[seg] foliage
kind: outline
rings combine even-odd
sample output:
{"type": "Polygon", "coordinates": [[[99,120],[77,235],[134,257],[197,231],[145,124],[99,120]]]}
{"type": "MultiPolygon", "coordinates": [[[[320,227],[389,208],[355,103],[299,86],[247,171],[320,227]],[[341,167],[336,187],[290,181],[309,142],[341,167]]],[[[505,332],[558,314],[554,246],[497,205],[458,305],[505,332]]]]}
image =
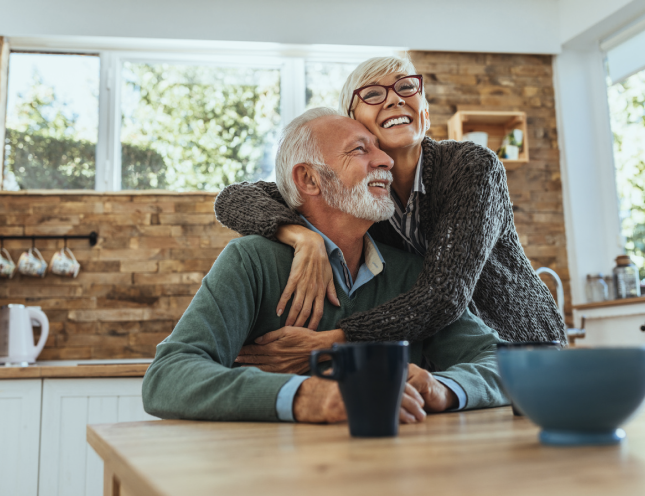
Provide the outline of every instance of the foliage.
{"type": "MultiPolygon", "coordinates": [[[[221,68],[208,66],[124,63],[123,110],[121,135],[122,151],[122,189],[218,190],[234,182],[267,177],[273,169],[274,142],[280,125],[280,73],[279,69],[261,70],[246,68],[221,68]]],[[[19,97],[15,113],[17,117],[7,130],[5,162],[5,188],[94,189],[96,144],[80,138],[77,129],[77,116],[71,112],[69,106],[56,97],[53,89],[45,84],[36,72],[31,87],[19,97]]]]}
{"type": "Polygon", "coordinates": [[[57,138],[40,134],[7,129],[6,137],[5,160],[7,172],[12,173],[20,189],[94,189],[95,181],[95,144],[85,141],[78,141],[65,137],[57,138]]]}
{"type": "Polygon", "coordinates": [[[640,277],[645,279],[645,71],[641,71],[622,82],[609,87],[609,101],[612,129],[614,137],[614,151],[616,170],[616,177],[621,209],[622,230],[626,240],[626,251],[640,269],[640,277]]]}
{"type": "Polygon", "coordinates": [[[44,84],[40,75],[35,72],[31,88],[23,95],[20,95],[16,110],[16,121],[6,130],[5,149],[5,185],[9,189],[94,189],[95,161],[95,143],[75,140],[75,127],[77,116],[66,111],[66,104],[57,100],[53,89],[44,84]]]}
{"type": "MultiPolygon", "coordinates": [[[[124,63],[125,84],[123,95],[122,143],[153,151],[162,157],[165,164],[165,181],[169,188],[176,191],[199,190],[218,190],[234,182],[257,179],[269,175],[273,168],[272,156],[276,130],[280,126],[279,107],[279,71],[186,65],[124,63]]],[[[123,188],[131,187],[130,164],[124,155],[123,160],[123,188]]],[[[154,174],[150,172],[149,187],[163,187],[154,183],[154,174]]]]}
{"type": "MultiPolygon", "coordinates": [[[[6,132],[5,149],[5,173],[14,185],[14,189],[95,189],[95,160],[96,144],[90,141],[77,138],[76,127],[76,117],[73,113],[70,117],[65,103],[58,100],[52,88],[45,85],[40,77],[36,72],[31,88],[20,99],[16,110],[17,120],[6,132]]],[[[134,189],[149,188],[151,183],[162,189],[166,187],[165,166],[162,156],[152,150],[125,144],[122,149],[126,180],[124,187],[134,189]]]]}

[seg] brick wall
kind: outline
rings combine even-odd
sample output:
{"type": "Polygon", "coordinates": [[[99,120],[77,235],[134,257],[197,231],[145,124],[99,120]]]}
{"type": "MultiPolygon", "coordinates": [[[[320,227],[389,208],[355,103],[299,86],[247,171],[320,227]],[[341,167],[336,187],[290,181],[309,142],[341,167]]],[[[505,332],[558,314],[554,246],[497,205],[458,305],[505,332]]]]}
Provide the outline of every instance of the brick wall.
{"type": "MultiPolygon", "coordinates": [[[[50,320],[50,335],[40,359],[134,358],[154,356],[155,346],[169,334],[196,292],[203,277],[225,245],[237,235],[217,224],[213,211],[214,194],[27,194],[2,192],[0,196],[0,233],[5,235],[60,234],[88,234],[93,230],[99,234],[98,244],[91,248],[87,240],[69,240],[68,245],[82,266],[77,279],[62,278],[48,273],[44,279],[16,275],[12,280],[0,279],[0,305],[12,303],[41,306],[50,320]]],[[[63,247],[63,240],[37,240],[36,244],[48,264],[56,250],[63,247]]],[[[6,240],[4,244],[17,264],[19,255],[31,246],[31,240],[6,240]]]]}
{"type": "MultiPolygon", "coordinates": [[[[0,304],[17,303],[42,306],[51,321],[50,337],[40,359],[73,359],[153,357],[156,344],[168,335],[196,292],[202,278],[227,242],[236,235],[216,223],[212,208],[215,194],[164,194],[156,193],[78,194],[49,192],[45,193],[0,193],[0,234],[87,234],[93,230],[99,233],[99,243],[92,249],[85,240],[68,241],[82,267],[79,277],[71,280],[48,274],[43,280],[18,276],[11,280],[0,279],[0,304]]],[[[424,75],[432,122],[430,133],[435,139],[447,139],[447,120],[457,109],[524,110],[528,115],[530,162],[508,173],[508,183],[514,207],[516,226],[527,255],[535,267],[548,266],[560,275],[564,283],[567,307],[570,312],[570,293],[562,201],[551,61],[551,56],[412,52],[412,58],[418,70],[424,75]]],[[[37,246],[49,263],[55,250],[63,246],[63,241],[37,241],[37,246]]],[[[4,242],[16,262],[21,252],[32,246],[30,241],[8,241],[4,242]]]]}
{"type": "MultiPolygon", "coordinates": [[[[518,110],[526,112],[530,161],[518,169],[507,171],[508,186],[514,207],[515,224],[523,247],[534,268],[546,266],[556,271],[563,281],[568,325],[572,327],[571,298],[562,197],[562,190],[557,132],[551,55],[478,54],[445,52],[411,52],[411,58],[417,69],[424,77],[426,96],[429,102],[432,125],[429,134],[436,140],[448,139],[447,121],[457,110],[518,110]]],[[[555,286],[549,276],[544,276],[544,280],[555,295],[555,286]]]]}

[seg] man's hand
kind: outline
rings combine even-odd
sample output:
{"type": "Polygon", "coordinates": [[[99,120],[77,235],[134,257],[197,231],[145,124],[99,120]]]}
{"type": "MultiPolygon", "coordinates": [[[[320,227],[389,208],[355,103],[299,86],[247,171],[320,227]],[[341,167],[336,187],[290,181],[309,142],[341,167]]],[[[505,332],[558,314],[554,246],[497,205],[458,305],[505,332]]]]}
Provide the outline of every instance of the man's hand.
{"type": "MultiPolygon", "coordinates": [[[[332,423],[346,420],[347,416],[344,403],[337,382],[323,379],[316,377],[312,377],[302,382],[294,398],[293,411],[295,420],[299,422],[318,423],[332,423]]],[[[399,422],[408,424],[422,421],[427,417],[423,408],[424,400],[416,389],[409,384],[406,384],[399,414],[399,422]]]]}
{"type": "Polygon", "coordinates": [[[319,423],[330,423],[339,422],[347,419],[347,415],[337,382],[323,379],[316,377],[312,377],[302,382],[298,390],[294,399],[293,408],[294,419],[298,422],[319,423]]]}
{"type": "Polygon", "coordinates": [[[256,339],[255,344],[243,346],[235,361],[245,366],[255,366],[266,372],[301,374],[309,369],[309,356],[313,349],[329,348],[335,343],[345,342],[344,332],[340,329],[320,332],[316,332],[305,328],[288,326],[268,333],[256,339]]]}
{"type": "Polygon", "coordinates": [[[426,414],[423,408],[424,406],[424,401],[421,395],[413,386],[408,383],[406,383],[402,400],[399,417],[401,423],[409,424],[423,421],[426,417],[426,414]]]}
{"type": "Polygon", "coordinates": [[[428,412],[440,412],[458,407],[458,399],[455,393],[450,389],[438,381],[427,371],[413,364],[409,364],[409,368],[407,385],[412,386],[422,397],[424,401],[424,409],[428,412]]]}

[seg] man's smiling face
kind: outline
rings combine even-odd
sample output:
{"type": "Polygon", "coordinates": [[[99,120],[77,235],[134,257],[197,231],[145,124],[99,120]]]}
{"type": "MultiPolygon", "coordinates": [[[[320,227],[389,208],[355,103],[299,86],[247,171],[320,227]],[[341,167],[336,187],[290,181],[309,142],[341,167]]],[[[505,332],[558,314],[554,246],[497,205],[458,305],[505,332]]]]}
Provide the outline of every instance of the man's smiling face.
{"type": "Polygon", "coordinates": [[[394,206],[389,196],[392,177],[390,170],[393,165],[392,159],[379,148],[377,139],[361,124],[349,118],[337,116],[326,116],[313,122],[311,128],[316,137],[327,167],[317,167],[321,180],[320,187],[324,198],[329,205],[342,211],[360,218],[373,221],[385,220],[393,214],[394,206]]]}

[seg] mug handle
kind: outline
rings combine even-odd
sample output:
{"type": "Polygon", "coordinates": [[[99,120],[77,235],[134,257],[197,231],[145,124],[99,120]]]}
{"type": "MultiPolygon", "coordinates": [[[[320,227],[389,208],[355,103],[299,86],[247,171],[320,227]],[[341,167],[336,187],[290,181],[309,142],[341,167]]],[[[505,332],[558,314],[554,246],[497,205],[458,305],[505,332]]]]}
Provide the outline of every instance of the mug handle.
{"type": "Polygon", "coordinates": [[[42,255],[38,249],[34,247],[33,249],[32,247],[33,252],[31,253],[35,252],[40,260],[44,263],[46,263],[42,255]]]}
{"type": "Polygon", "coordinates": [[[5,253],[9,262],[14,263],[12,259],[10,254],[7,249],[3,247],[1,251],[1,252],[5,253]]]}
{"type": "Polygon", "coordinates": [[[313,376],[314,376],[329,380],[338,381],[341,379],[341,371],[339,367],[339,359],[340,357],[338,349],[324,349],[320,350],[313,350],[310,355],[310,368],[313,376]],[[326,355],[331,355],[332,361],[332,374],[324,374],[320,369],[318,359],[320,355],[326,355]]]}
{"type": "Polygon", "coordinates": [[[72,260],[76,263],[77,261],[74,255],[71,250],[67,247],[65,247],[64,250],[65,251],[69,254],[72,260]]]}

